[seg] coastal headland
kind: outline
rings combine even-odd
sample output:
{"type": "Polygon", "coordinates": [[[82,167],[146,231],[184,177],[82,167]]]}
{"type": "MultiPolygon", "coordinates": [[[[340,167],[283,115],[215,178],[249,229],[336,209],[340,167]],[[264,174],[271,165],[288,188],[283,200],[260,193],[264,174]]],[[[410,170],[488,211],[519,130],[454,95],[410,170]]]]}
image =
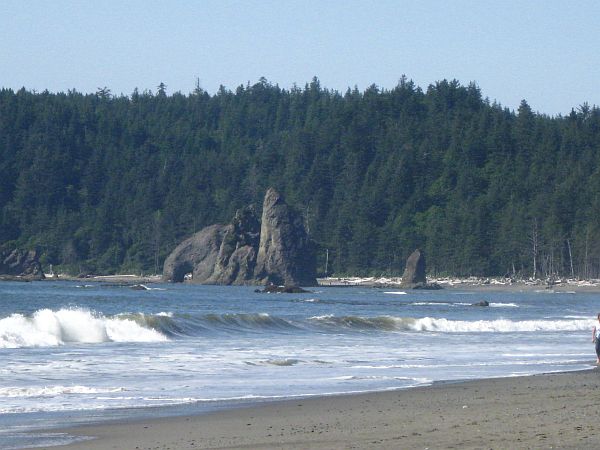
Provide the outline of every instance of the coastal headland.
{"type": "Polygon", "coordinates": [[[600,416],[600,370],[595,370],[436,384],[431,386],[395,391],[289,400],[206,414],[87,426],[62,431],[74,435],[96,438],[62,447],[69,450],[124,448],[138,449],[259,448],[378,449],[400,448],[461,449],[597,448],[600,444],[600,433],[597,426],[600,416]]]}

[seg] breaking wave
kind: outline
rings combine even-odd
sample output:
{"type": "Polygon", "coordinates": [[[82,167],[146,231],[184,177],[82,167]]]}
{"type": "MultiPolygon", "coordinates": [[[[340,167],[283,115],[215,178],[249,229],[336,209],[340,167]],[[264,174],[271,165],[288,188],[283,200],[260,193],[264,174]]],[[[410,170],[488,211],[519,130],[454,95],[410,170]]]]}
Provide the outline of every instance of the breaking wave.
{"type": "Polygon", "coordinates": [[[108,317],[82,309],[62,309],[55,311],[48,309],[41,309],[29,316],[16,313],[0,320],[0,348],[41,347],[63,345],[69,343],[80,343],[89,344],[107,342],[145,342],[164,341],[168,338],[155,329],[143,326],[135,321],[126,318],[108,317]]]}
{"type": "Polygon", "coordinates": [[[458,321],[441,318],[437,319],[427,317],[419,319],[398,319],[402,327],[409,330],[456,333],[481,332],[500,332],[504,333],[513,332],[561,331],[581,331],[590,329],[590,320],[530,320],[516,321],[504,319],[490,320],[466,321],[458,321]]]}
{"type": "Polygon", "coordinates": [[[269,315],[265,313],[243,314],[230,313],[224,314],[182,314],[162,312],[156,314],[126,313],[109,316],[83,309],[62,309],[55,311],[48,309],[41,309],[29,316],[15,313],[0,320],[0,348],[47,347],[74,344],[93,344],[109,342],[159,342],[180,338],[213,334],[262,333],[268,332],[285,333],[304,331],[312,331],[338,333],[343,332],[422,332],[455,333],[565,331],[587,331],[593,324],[590,320],[581,318],[530,320],[517,321],[504,319],[467,321],[428,317],[418,318],[387,316],[366,317],[349,315],[345,316],[325,315],[293,320],[269,315]]]}
{"type": "Polygon", "coordinates": [[[587,320],[532,320],[516,321],[503,319],[491,320],[465,321],[452,320],[441,318],[405,318],[389,316],[370,317],[325,315],[312,317],[310,320],[324,327],[337,327],[361,330],[406,331],[460,333],[479,332],[525,332],[548,331],[578,331],[589,330],[591,321],[587,320]]]}

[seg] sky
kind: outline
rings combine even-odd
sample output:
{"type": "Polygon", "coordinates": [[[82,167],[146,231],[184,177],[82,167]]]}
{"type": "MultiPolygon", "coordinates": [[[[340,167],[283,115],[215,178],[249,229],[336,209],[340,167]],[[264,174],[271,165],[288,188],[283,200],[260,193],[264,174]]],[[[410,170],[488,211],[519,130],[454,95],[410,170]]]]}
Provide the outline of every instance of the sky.
{"type": "Polygon", "coordinates": [[[485,97],[513,110],[525,98],[534,111],[551,115],[567,114],[585,102],[600,106],[600,2],[596,0],[569,1],[543,0],[448,0],[382,1],[328,0],[239,0],[173,0],[167,1],[145,0],[0,0],[0,87],[33,90],[95,92],[101,87],[108,87],[113,94],[131,94],[134,89],[155,91],[161,82],[167,85],[167,93],[193,91],[197,79],[204,90],[214,94],[221,84],[232,91],[240,85],[256,83],[261,76],[283,88],[302,87],[316,75],[322,87],[344,92],[348,87],[364,89],[372,84],[391,90],[403,74],[423,88],[442,79],[458,79],[463,85],[475,81],[485,97]]]}

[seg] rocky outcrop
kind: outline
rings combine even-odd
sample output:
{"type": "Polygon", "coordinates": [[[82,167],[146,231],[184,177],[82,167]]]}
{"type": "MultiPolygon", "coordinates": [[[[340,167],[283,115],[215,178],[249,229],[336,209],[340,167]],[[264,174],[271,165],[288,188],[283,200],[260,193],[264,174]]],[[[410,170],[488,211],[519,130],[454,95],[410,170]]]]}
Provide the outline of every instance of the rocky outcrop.
{"type": "Polygon", "coordinates": [[[187,274],[191,272],[194,282],[199,283],[204,283],[213,276],[220,248],[223,241],[224,237],[228,230],[228,226],[218,225],[212,225],[195,234],[178,245],[165,261],[163,269],[163,280],[171,282],[182,282],[187,274]]]}
{"type": "Polygon", "coordinates": [[[262,290],[260,289],[255,290],[256,293],[311,293],[309,291],[297,286],[279,286],[270,284],[264,287],[262,290]]]}
{"type": "Polygon", "coordinates": [[[490,306],[489,302],[486,300],[482,300],[484,301],[477,302],[472,304],[471,306],[488,307],[490,306]]]}
{"type": "Polygon", "coordinates": [[[197,233],[183,242],[169,255],[164,264],[163,280],[173,282],[181,282],[188,273],[192,274],[191,281],[195,283],[224,285],[271,284],[291,286],[316,284],[316,266],[311,243],[304,229],[301,218],[288,207],[280,194],[273,189],[269,189],[265,197],[261,223],[252,207],[238,210],[231,224],[210,226],[197,233]]]}
{"type": "Polygon", "coordinates": [[[252,208],[247,208],[237,211],[232,223],[228,225],[217,256],[213,274],[210,278],[206,280],[206,284],[236,285],[253,284],[255,263],[260,233],[260,225],[252,208]]]}
{"type": "Polygon", "coordinates": [[[427,283],[426,276],[426,262],[424,253],[417,249],[407,259],[405,270],[402,277],[401,288],[414,289],[437,290],[442,288],[438,283],[427,283]]]}
{"type": "Polygon", "coordinates": [[[31,250],[27,251],[16,249],[11,251],[0,254],[0,274],[25,278],[30,279],[43,279],[45,278],[39,258],[38,250],[31,250]]]}
{"type": "Polygon", "coordinates": [[[417,248],[408,258],[406,264],[404,274],[403,272],[401,287],[409,288],[413,288],[420,284],[426,284],[426,266],[425,255],[417,248]]]}
{"type": "Polygon", "coordinates": [[[316,270],[314,260],[314,256],[309,239],[300,216],[291,211],[281,195],[271,187],[267,192],[264,199],[261,223],[260,244],[258,252],[255,276],[260,284],[288,285],[314,285],[316,280],[316,270]]]}

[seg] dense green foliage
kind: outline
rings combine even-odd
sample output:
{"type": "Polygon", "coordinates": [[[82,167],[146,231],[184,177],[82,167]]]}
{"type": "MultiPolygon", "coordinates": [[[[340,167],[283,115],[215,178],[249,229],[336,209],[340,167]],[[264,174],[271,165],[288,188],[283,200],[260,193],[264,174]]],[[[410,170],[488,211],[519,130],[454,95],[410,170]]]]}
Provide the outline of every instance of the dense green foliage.
{"type": "Polygon", "coordinates": [[[393,90],[349,90],[344,94],[321,88],[316,78],[303,88],[284,90],[263,80],[232,92],[222,88],[213,96],[198,88],[193,93],[168,95],[162,82],[159,91],[113,97],[106,88],[95,94],[0,91],[0,246],[37,247],[43,251],[45,264],[61,265],[71,270],[104,273],[118,270],[159,272],[165,256],[184,238],[207,224],[229,222],[236,209],[251,203],[260,206],[265,189],[271,185],[285,194],[288,202],[302,212],[312,237],[319,245],[320,271],[328,248],[330,273],[401,275],[406,256],[417,246],[425,250],[430,272],[460,275],[557,275],[598,276],[600,265],[600,110],[584,105],[566,117],[550,117],[534,113],[524,100],[516,113],[483,99],[477,85],[461,86],[457,81],[442,81],[429,86],[425,92],[403,77],[393,90]]]}

